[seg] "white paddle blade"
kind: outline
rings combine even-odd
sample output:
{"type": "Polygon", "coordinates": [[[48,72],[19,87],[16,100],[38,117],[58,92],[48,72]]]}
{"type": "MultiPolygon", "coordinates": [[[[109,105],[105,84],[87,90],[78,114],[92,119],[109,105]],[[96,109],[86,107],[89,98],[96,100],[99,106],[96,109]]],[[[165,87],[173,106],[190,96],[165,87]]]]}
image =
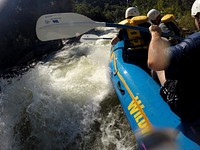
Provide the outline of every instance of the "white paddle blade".
{"type": "Polygon", "coordinates": [[[37,20],[36,27],[36,34],[39,40],[44,41],[54,40],[59,39],[70,38],[78,36],[94,28],[101,26],[101,27],[105,27],[106,25],[106,23],[102,22],[96,22],[87,17],[86,16],[75,13],[56,13],[52,14],[43,15],[37,20]]]}
{"type": "Polygon", "coordinates": [[[104,40],[110,40],[113,38],[105,37],[100,37],[94,34],[83,34],[80,39],[80,42],[86,42],[84,43],[89,42],[95,42],[93,41],[101,39],[104,40]]]}
{"type": "Polygon", "coordinates": [[[94,41],[99,39],[99,36],[92,34],[83,34],[80,39],[80,42],[94,42],[94,41]]]}

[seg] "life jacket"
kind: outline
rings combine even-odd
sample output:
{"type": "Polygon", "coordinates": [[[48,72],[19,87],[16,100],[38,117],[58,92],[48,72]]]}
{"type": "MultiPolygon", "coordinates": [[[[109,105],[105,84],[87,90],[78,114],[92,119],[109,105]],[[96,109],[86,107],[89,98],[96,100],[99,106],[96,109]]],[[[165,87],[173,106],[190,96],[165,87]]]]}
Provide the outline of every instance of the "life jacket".
{"type": "MultiPolygon", "coordinates": [[[[126,30],[126,35],[124,35],[125,38],[124,39],[128,41],[130,43],[131,47],[132,48],[136,48],[141,49],[141,47],[143,47],[147,48],[147,45],[143,39],[142,35],[141,37],[141,32],[139,30],[127,29],[126,30]]],[[[147,16],[138,16],[134,17],[130,19],[126,19],[120,22],[119,23],[119,24],[128,25],[134,26],[138,26],[143,23],[147,22],[148,19],[147,16]]]]}
{"type": "Polygon", "coordinates": [[[173,31],[174,35],[181,37],[185,37],[185,36],[182,30],[179,26],[178,24],[175,20],[175,18],[173,14],[168,14],[164,15],[161,19],[161,22],[165,24],[167,27],[168,28],[172,31],[173,31]]]}

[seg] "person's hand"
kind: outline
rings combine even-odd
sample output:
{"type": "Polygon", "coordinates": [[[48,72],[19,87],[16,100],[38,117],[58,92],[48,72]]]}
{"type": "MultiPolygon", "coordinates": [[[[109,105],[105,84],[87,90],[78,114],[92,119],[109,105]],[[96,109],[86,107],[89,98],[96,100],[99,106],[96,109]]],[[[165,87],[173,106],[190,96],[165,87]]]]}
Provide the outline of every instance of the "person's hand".
{"type": "Polygon", "coordinates": [[[149,30],[151,34],[154,33],[159,33],[157,34],[161,35],[161,31],[162,32],[159,26],[155,25],[151,25],[149,28],[149,30]]]}

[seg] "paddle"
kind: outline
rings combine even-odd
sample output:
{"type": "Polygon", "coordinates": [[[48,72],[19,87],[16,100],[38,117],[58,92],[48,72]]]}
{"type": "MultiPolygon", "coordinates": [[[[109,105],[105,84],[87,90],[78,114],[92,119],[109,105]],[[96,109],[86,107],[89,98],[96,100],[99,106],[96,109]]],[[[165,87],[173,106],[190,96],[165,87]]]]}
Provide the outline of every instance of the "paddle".
{"type": "Polygon", "coordinates": [[[83,34],[80,39],[80,42],[91,42],[92,41],[101,39],[106,40],[110,40],[113,38],[100,37],[94,34],[83,34]]]}
{"type": "MultiPolygon", "coordinates": [[[[83,15],[75,13],[55,13],[53,14],[49,14],[43,15],[37,20],[36,27],[36,34],[39,40],[43,41],[47,41],[59,39],[70,38],[74,37],[79,36],[88,31],[97,27],[112,27],[129,29],[138,30],[145,32],[149,32],[149,30],[150,29],[136,26],[125,25],[112,23],[104,22],[98,22],[94,21],[87,17],[83,15]]],[[[180,39],[180,37],[164,33],[163,32],[162,36],[175,38],[180,39]]]]}

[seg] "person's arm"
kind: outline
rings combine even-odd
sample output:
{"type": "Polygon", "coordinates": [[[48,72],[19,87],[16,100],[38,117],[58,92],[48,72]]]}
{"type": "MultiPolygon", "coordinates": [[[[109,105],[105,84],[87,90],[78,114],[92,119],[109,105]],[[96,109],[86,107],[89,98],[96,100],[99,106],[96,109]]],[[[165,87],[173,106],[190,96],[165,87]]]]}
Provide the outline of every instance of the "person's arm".
{"type": "Polygon", "coordinates": [[[111,45],[115,45],[120,39],[119,40],[118,36],[115,36],[111,41],[111,45]]]}
{"type": "Polygon", "coordinates": [[[118,41],[123,40],[123,34],[124,30],[120,29],[117,35],[111,40],[111,44],[114,45],[118,42],[118,41]]]}
{"type": "Polygon", "coordinates": [[[151,39],[148,52],[148,67],[153,70],[155,71],[164,70],[168,65],[168,63],[170,55],[170,51],[168,49],[169,45],[170,47],[170,42],[165,38],[161,37],[161,29],[156,25],[151,25],[149,28],[149,29],[151,33],[151,39]]]}

